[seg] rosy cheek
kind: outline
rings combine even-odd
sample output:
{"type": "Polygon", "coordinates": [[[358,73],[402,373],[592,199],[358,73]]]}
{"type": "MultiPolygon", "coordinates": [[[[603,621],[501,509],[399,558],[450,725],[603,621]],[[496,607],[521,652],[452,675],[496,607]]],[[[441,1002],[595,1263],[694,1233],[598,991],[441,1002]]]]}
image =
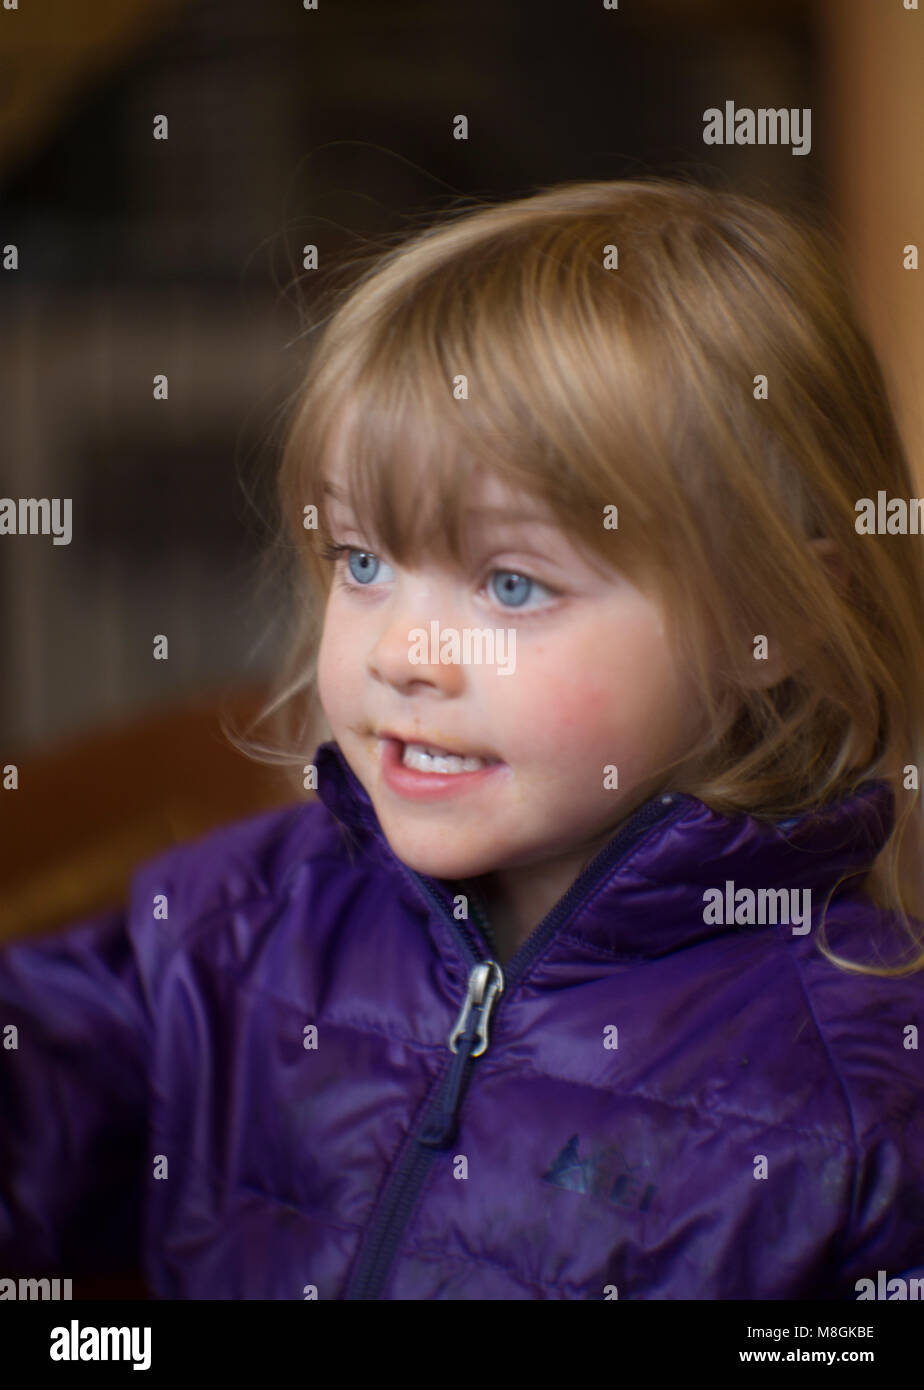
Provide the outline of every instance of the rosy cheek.
{"type": "Polygon", "coordinates": [[[571,680],[566,670],[559,668],[555,674],[555,680],[539,686],[535,699],[535,727],[541,727],[548,742],[559,747],[581,745],[595,738],[613,724],[616,695],[614,691],[602,688],[596,681],[582,681],[577,672],[571,680]]]}

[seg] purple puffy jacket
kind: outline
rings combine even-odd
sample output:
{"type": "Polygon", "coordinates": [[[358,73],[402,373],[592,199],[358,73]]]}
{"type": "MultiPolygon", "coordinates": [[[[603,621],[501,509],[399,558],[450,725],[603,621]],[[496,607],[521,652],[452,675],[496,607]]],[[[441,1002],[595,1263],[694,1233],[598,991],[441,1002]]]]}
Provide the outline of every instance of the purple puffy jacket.
{"type": "Polygon", "coordinates": [[[915,1030],[924,1030],[924,974],[889,980],[837,970],[816,949],[818,915],[827,906],[828,941],[842,954],[874,960],[893,919],[857,896],[857,884],[892,827],[893,795],[885,783],[867,783],[854,798],[779,825],[719,814],[689,795],[657,796],[632,815],[502,970],[491,958],[487,925],[454,916],[456,885],[415,874],[392,855],[367,796],[334,742],[316,751],[320,800],[269,812],[167,851],[135,872],[128,906],[41,940],[9,945],[0,961],[0,1277],[74,1273],[139,1260],[155,1297],[182,1299],[855,1299],[857,1280],[924,1276],[924,1073],[915,1030]],[[774,925],[727,920],[745,890],[778,909],[774,925]],[[811,890],[811,923],[787,914],[811,890]]]}

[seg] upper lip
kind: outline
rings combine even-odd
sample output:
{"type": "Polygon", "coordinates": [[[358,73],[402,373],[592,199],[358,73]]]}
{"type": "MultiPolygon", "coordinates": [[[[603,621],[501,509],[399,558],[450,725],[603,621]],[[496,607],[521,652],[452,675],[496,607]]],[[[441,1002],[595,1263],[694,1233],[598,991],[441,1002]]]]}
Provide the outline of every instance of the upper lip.
{"type": "Polygon", "coordinates": [[[408,737],[390,730],[379,730],[378,737],[385,739],[391,739],[405,745],[411,744],[434,749],[449,755],[461,757],[476,757],[486,761],[500,761],[494,755],[487,752],[468,748],[464,749],[452,748],[436,740],[430,740],[426,736],[417,734],[412,737],[408,737]]]}

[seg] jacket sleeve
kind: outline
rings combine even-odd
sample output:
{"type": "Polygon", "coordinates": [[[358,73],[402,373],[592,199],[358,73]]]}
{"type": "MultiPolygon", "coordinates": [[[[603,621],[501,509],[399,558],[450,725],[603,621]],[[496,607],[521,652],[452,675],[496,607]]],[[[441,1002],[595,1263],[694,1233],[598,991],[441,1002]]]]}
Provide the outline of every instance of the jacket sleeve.
{"type": "Polygon", "coordinates": [[[16,1278],[115,1272],[139,1266],[146,1168],[148,1088],[151,1025],[123,911],[111,911],[47,937],[9,944],[0,954],[0,1276],[16,1278]]]}
{"type": "Polygon", "coordinates": [[[909,1103],[903,1111],[886,1115],[872,1133],[858,1139],[852,1209],[844,1237],[839,1270],[837,1296],[856,1300],[915,1297],[909,1281],[917,1279],[924,1292],[924,1111],[917,1096],[909,1090],[909,1103]]]}

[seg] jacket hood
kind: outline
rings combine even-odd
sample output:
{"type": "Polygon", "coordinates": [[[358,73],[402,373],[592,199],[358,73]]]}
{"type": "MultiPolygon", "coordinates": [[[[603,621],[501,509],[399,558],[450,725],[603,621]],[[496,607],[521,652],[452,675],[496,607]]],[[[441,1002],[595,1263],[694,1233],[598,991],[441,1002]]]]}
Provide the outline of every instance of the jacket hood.
{"type": "MultiPolygon", "coordinates": [[[[571,886],[543,923],[557,927],[568,921],[569,936],[620,955],[654,957],[726,931],[741,929],[741,920],[704,921],[704,893],[719,889],[722,903],[732,907],[737,889],[811,891],[812,920],[842,885],[853,892],[890,835],[894,822],[894,795],[887,781],[865,781],[854,794],[800,816],[777,821],[760,820],[750,814],[724,815],[688,793],[657,795],[634,810],[571,886]]],[[[456,886],[409,869],[391,851],[369,796],[347,762],[336,740],[320,744],[315,754],[319,798],[338,821],[390,857],[450,910],[456,886]]]]}

